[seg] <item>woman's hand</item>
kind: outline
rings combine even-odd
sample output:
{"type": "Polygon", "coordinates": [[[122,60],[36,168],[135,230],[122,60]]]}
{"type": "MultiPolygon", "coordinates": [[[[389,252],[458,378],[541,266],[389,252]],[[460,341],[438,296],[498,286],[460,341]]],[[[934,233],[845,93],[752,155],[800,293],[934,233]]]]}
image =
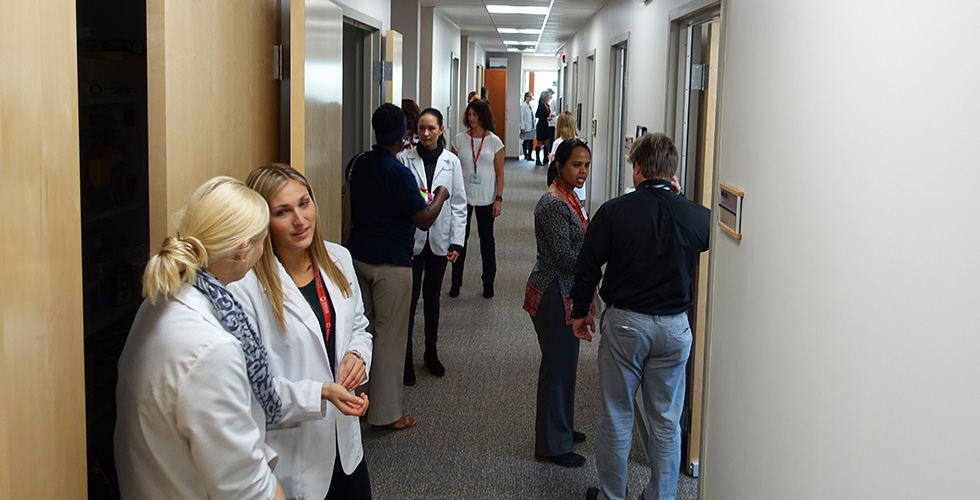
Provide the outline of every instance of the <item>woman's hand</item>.
{"type": "Polygon", "coordinates": [[[352,353],[348,352],[343,358],[339,366],[338,373],[338,381],[348,392],[352,391],[363,382],[366,374],[366,367],[364,361],[352,353]]]}
{"type": "Polygon", "coordinates": [[[321,397],[331,402],[342,414],[352,416],[364,416],[369,405],[368,396],[363,392],[359,397],[352,394],[341,385],[336,383],[329,384],[323,384],[321,391],[321,397]]]}
{"type": "Polygon", "coordinates": [[[492,210],[492,217],[497,218],[501,213],[502,201],[496,201],[493,203],[492,210]]]}
{"type": "Polygon", "coordinates": [[[452,251],[447,252],[447,260],[450,262],[455,263],[459,256],[459,252],[454,250],[452,251]]]}

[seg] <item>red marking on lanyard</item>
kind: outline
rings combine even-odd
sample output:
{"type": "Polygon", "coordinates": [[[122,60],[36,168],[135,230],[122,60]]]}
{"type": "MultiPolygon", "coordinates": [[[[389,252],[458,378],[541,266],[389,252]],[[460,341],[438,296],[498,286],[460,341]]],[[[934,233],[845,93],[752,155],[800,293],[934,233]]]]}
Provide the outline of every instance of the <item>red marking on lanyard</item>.
{"type": "Polygon", "coordinates": [[[318,267],[315,271],[314,279],[318,298],[323,312],[324,320],[324,336],[325,348],[329,339],[331,328],[332,318],[327,296],[321,276],[318,267]]]}

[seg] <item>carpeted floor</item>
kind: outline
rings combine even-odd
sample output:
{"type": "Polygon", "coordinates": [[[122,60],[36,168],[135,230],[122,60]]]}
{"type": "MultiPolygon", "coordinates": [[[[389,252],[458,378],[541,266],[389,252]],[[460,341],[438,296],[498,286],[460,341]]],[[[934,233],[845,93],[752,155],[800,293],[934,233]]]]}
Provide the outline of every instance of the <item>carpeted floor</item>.
{"type": "MultiPolygon", "coordinates": [[[[583,468],[569,469],[536,461],[533,455],[533,428],[536,382],[540,353],[530,319],[522,309],[525,282],[535,260],[532,208],[545,189],[544,167],[535,168],[531,162],[508,161],[502,215],[494,222],[498,271],[494,299],[482,298],[481,265],[476,227],[472,231],[463,287],[459,298],[448,298],[450,267],[444,283],[440,329],[439,353],[448,373],[442,378],[433,377],[422,364],[422,308],[420,303],[414,337],[417,385],[405,388],[406,413],[419,419],[416,427],[403,431],[376,430],[364,424],[363,439],[375,500],[431,499],[582,499],[587,488],[598,484],[593,451],[598,398],[596,354],[599,340],[581,344],[576,400],[576,428],[588,434],[587,442],[576,445],[574,450],[589,459],[583,468]]],[[[639,498],[650,472],[640,447],[634,442],[629,469],[630,498],[639,498]]],[[[681,473],[677,500],[697,499],[698,480],[681,473]]]]}

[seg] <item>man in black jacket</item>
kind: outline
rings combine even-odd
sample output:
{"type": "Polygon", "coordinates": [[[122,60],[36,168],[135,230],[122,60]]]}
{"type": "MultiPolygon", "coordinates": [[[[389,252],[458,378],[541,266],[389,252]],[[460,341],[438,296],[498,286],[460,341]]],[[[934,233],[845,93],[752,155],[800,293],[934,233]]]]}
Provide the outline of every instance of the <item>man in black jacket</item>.
{"type": "Polygon", "coordinates": [[[692,337],[686,313],[693,303],[693,274],[701,252],[708,250],[710,210],[681,196],[676,176],[678,152],[666,134],[641,135],[630,149],[635,191],[604,203],[591,222],[575,268],[575,281],[571,292],[574,335],[590,342],[596,325],[587,312],[597,284],[602,279],[600,295],[608,306],[601,319],[602,338],[598,353],[601,404],[594,449],[601,488],[590,488],[586,498],[624,499],[627,492],[627,460],[631,445],[635,393],[641,389],[649,427],[648,459],[653,473],[642,498],[667,500],[675,497],[680,464],[680,419],[685,391],[685,367],[690,351],[692,337]]]}

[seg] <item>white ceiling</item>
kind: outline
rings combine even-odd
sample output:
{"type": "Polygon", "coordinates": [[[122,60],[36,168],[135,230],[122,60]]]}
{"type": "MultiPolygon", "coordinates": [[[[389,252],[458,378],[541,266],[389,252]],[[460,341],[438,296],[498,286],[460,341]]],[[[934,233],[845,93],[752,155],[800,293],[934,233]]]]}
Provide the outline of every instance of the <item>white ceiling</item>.
{"type": "Polygon", "coordinates": [[[433,6],[461,28],[461,34],[479,43],[489,52],[501,52],[506,51],[505,41],[527,42],[531,46],[537,44],[535,52],[539,54],[552,54],[609,0],[554,0],[538,45],[539,35],[513,34],[499,34],[497,28],[520,28],[541,29],[546,17],[541,15],[489,14],[485,5],[548,6],[552,4],[552,0],[422,0],[422,6],[433,6]]]}

